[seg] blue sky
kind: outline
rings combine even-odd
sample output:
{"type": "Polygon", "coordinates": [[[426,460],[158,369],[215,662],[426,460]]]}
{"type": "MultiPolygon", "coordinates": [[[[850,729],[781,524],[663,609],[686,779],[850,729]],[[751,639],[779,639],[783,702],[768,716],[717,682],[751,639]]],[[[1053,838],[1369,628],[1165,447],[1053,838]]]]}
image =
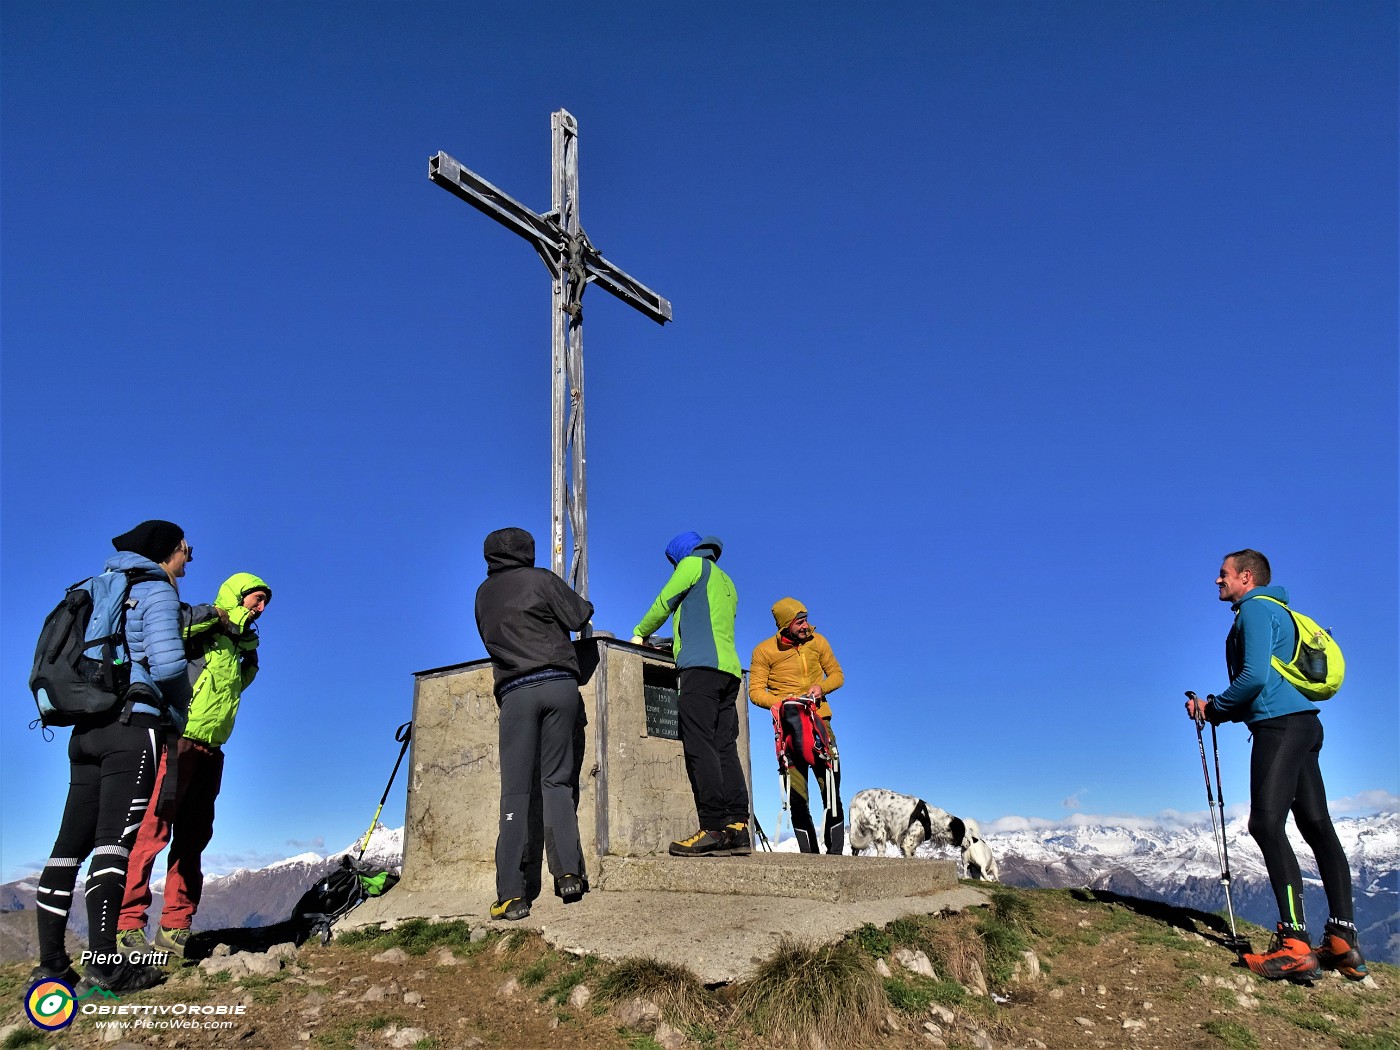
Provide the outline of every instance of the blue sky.
{"type": "MultiPolygon", "coordinates": [[[[1227,611],[1212,587],[1222,553],[1248,545],[1266,551],[1297,606],[1333,628],[1349,659],[1347,688],[1325,710],[1324,771],[1340,812],[1394,804],[1400,785],[1397,635],[1397,15],[1391,3],[739,4],[8,3],[0,13],[3,407],[0,655],[11,701],[0,731],[4,878],[43,862],[67,784],[63,742],[30,732],[26,678],[37,628],[66,585],[98,570],[115,535],[148,516],[181,522],[197,551],[182,594],[207,601],[232,571],[255,571],[273,584],[259,677],[230,743],[212,866],[345,846],[367,825],[397,752],[392,730],[411,715],[412,672],[484,656],[471,615],[485,533],[509,524],[548,534],[549,284],[530,246],[427,181],[427,158],[441,149],[538,211],[549,207],[549,113],[565,107],[579,119],[582,223],[601,253],[673,301],[676,321],[662,328],[596,289],[585,296],[591,568],[597,627],[626,636],[666,579],[665,542],[686,529],[721,535],[739,592],[741,655],[772,631],[771,602],[797,596],[844,663],[849,684],[833,697],[848,789],[891,786],[981,820],[1201,811],[1204,785],[1181,691],[1223,689],[1227,611]]],[[[771,828],[778,806],[768,727],[754,710],[757,815],[771,828]]],[[[1222,731],[1227,800],[1246,795],[1245,730],[1222,731]]],[[[402,821],[402,772],[384,816],[402,821]]]]}

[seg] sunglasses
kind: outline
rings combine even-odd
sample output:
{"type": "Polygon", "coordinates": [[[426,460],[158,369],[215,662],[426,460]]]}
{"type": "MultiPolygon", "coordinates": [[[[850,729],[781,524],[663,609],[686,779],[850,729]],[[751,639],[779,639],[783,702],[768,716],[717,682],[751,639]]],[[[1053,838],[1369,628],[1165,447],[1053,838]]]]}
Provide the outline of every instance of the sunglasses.
{"type": "Polygon", "coordinates": [[[193,560],[193,549],[192,545],[184,544],[181,549],[185,556],[187,562],[193,560]]]}

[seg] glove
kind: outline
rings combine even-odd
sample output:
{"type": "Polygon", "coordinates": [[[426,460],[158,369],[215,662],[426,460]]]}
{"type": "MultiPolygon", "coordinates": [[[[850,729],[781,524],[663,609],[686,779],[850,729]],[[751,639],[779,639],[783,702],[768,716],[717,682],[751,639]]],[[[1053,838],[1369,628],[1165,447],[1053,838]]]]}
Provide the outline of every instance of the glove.
{"type": "Polygon", "coordinates": [[[256,670],[258,667],[258,655],[256,649],[250,649],[243,652],[241,659],[241,668],[248,670],[256,670]]]}
{"type": "Polygon", "coordinates": [[[645,645],[645,640],[642,636],[638,635],[633,635],[631,639],[631,643],[637,645],[645,645]]]}

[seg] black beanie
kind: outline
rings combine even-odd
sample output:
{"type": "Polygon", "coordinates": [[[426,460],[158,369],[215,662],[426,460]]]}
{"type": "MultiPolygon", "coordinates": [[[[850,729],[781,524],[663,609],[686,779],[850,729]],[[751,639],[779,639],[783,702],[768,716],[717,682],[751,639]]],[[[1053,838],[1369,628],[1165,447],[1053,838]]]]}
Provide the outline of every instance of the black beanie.
{"type": "Polygon", "coordinates": [[[174,553],[184,538],[184,531],[180,526],[168,521],[153,519],[141,523],[127,532],[113,538],[112,543],[116,551],[136,553],[155,563],[162,563],[174,553]]]}

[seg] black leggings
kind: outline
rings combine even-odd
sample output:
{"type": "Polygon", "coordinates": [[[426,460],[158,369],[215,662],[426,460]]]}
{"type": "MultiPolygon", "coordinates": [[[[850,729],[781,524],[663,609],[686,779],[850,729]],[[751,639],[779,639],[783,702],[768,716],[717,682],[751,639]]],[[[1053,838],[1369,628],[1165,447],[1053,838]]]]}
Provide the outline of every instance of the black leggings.
{"type": "Polygon", "coordinates": [[[129,856],[154,786],[159,752],[159,721],[155,716],[133,715],[130,724],[121,724],[115,713],[101,724],[74,728],[69,744],[70,784],[60,830],[39,882],[36,904],[41,963],[56,970],[69,964],[63,941],[79,868],[89,854],[93,855],[84,890],[89,922],[88,943],[93,952],[114,952],[117,917],[122,904],[129,856]]]}
{"type": "MultiPolygon", "coordinates": [[[[793,829],[801,853],[820,853],[809,801],[808,772],[813,772],[824,807],[824,820],[821,840],[828,854],[842,854],[845,848],[844,819],[840,795],[841,776],[839,766],[834,772],[829,790],[825,768],[812,770],[801,756],[789,752],[787,782],[788,799],[792,817],[793,829]]],[[[830,719],[822,719],[834,753],[836,743],[830,719]]],[[[790,722],[796,734],[800,735],[800,729],[790,722]]]]}
{"type": "MultiPolygon", "coordinates": [[[[801,853],[820,853],[809,801],[807,784],[809,768],[803,760],[789,754],[788,789],[793,828],[801,853]]],[[[824,807],[824,818],[822,840],[828,854],[839,854],[845,851],[844,818],[840,796],[840,769],[834,772],[831,790],[835,795],[829,795],[825,771],[812,770],[824,807]]]]}
{"type": "Polygon", "coordinates": [[[1283,923],[1306,929],[1303,907],[1303,883],[1298,863],[1285,831],[1286,818],[1291,808],[1299,831],[1315,855],[1332,918],[1350,922],[1353,918],[1351,877],[1348,863],[1329,815],[1318,757],[1323,743],[1323,728],[1315,713],[1307,712],[1272,718],[1252,724],[1250,833],[1262,852],[1283,923]]]}

